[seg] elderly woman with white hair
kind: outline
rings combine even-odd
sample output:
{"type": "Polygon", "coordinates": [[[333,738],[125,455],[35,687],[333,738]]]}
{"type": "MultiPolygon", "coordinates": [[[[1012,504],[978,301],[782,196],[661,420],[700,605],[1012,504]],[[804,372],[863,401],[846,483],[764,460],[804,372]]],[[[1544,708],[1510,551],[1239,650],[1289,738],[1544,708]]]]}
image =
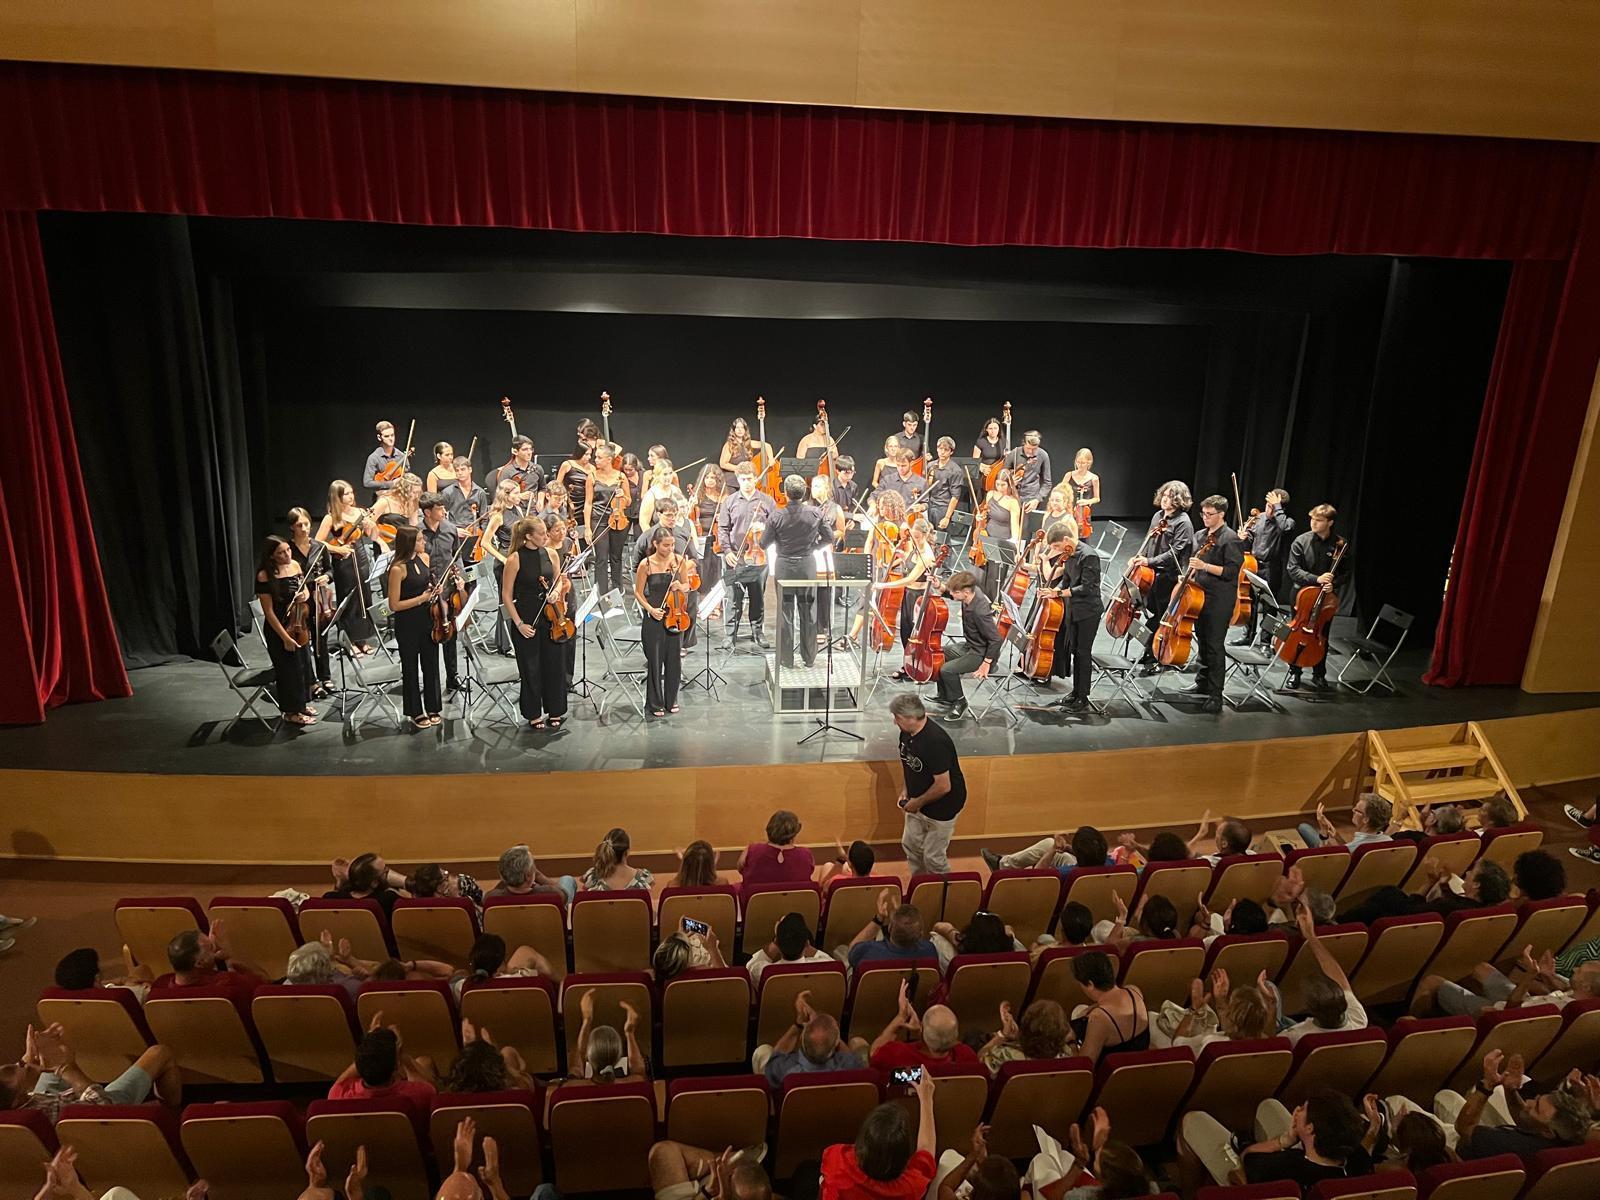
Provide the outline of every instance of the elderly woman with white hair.
{"type": "Polygon", "coordinates": [[[302,944],[288,956],[284,983],[298,985],[332,985],[344,987],[353,1002],[363,980],[361,976],[340,966],[330,947],[321,940],[302,944]]]}

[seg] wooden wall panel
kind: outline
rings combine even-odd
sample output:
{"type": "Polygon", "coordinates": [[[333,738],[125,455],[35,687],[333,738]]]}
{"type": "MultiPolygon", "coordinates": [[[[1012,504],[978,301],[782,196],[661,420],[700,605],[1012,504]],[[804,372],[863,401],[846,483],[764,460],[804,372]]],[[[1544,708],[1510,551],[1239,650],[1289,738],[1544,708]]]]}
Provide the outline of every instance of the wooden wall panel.
{"type": "Polygon", "coordinates": [[[1586,0],[1167,0],[1021,0],[984,4],[945,0],[361,0],[9,0],[0,7],[0,55],[13,58],[687,97],[1097,118],[1600,140],[1600,5],[1586,0]]]}

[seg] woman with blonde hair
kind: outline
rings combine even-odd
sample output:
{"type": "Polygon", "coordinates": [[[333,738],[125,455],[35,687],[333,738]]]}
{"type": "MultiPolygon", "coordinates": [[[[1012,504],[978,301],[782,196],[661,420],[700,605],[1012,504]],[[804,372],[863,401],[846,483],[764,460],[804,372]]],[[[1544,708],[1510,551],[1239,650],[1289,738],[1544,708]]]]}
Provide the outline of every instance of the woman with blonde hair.
{"type": "Polygon", "coordinates": [[[353,484],[337,478],[330,484],[325,512],[313,537],[327,546],[337,603],[344,606],[338,623],[350,640],[352,652],[359,658],[372,653],[371,640],[376,637],[376,629],[368,614],[369,600],[366,578],[370,563],[362,549],[363,544],[370,546],[375,524],[371,514],[356,507],[353,484]],[[344,599],[353,591],[356,597],[347,604],[344,599]]]}
{"type": "Polygon", "coordinates": [[[597,846],[592,867],[583,875],[582,886],[586,891],[647,890],[653,886],[653,875],[648,869],[634,868],[628,863],[631,841],[626,831],[620,828],[612,828],[597,846]]]}

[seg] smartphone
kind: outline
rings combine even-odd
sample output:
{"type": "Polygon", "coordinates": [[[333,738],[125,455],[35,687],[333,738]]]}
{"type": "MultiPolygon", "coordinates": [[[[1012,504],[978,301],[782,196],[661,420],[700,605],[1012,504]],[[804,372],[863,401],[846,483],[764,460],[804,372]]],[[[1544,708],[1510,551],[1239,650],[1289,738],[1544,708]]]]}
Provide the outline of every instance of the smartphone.
{"type": "Polygon", "coordinates": [[[686,933],[705,935],[711,931],[708,923],[686,916],[682,921],[683,928],[686,933]]]}
{"type": "Polygon", "coordinates": [[[920,1066],[912,1067],[897,1067],[892,1069],[891,1078],[892,1083],[913,1086],[921,1082],[924,1072],[924,1067],[920,1066]]]}
{"type": "Polygon", "coordinates": [[[901,809],[905,809],[909,802],[909,797],[898,799],[897,804],[901,809]]]}

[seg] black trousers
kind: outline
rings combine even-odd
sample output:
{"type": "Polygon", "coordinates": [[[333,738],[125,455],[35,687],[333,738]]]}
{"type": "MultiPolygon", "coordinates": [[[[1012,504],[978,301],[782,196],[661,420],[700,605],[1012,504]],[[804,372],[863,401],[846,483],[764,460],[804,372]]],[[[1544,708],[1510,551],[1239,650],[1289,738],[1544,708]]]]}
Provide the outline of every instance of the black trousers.
{"type": "Polygon", "coordinates": [[[750,624],[758,631],[764,620],[765,569],[751,565],[727,568],[726,577],[731,599],[731,618],[735,623],[739,620],[743,605],[747,605],[750,624]]]}
{"type": "Polygon", "coordinates": [[[1092,646],[1100,624],[1098,612],[1094,617],[1069,621],[1058,636],[1056,666],[1063,668],[1063,676],[1070,675],[1073,680],[1072,695],[1074,699],[1087,700],[1092,684],[1092,646]]]}
{"type": "Polygon", "coordinates": [[[1223,694],[1223,682],[1228,666],[1225,647],[1229,620],[1232,614],[1231,596],[1224,594],[1213,594],[1208,597],[1195,623],[1194,640],[1200,656],[1196,686],[1212,698],[1220,700],[1223,694]]]}
{"type": "Polygon", "coordinates": [[[602,597],[613,588],[631,591],[631,579],[624,583],[623,575],[623,555],[625,545],[632,545],[628,530],[619,531],[602,526],[595,531],[593,560],[596,584],[602,597]]]}
{"type": "MultiPolygon", "coordinates": [[[[1177,582],[1177,575],[1157,574],[1146,599],[1146,613],[1145,626],[1153,636],[1160,624],[1171,598],[1171,593],[1177,582]]],[[[1155,661],[1151,650],[1147,647],[1141,660],[1146,663],[1155,661]]]]}
{"type": "Polygon", "coordinates": [[[496,624],[494,639],[494,649],[498,654],[513,654],[512,638],[513,636],[500,599],[503,593],[504,564],[496,560],[494,564],[496,624]]]}
{"type": "MultiPolygon", "coordinates": [[[[1284,560],[1280,557],[1275,559],[1258,560],[1258,574],[1267,581],[1274,596],[1281,600],[1284,570],[1284,560]]],[[[1249,641],[1256,640],[1259,625],[1260,609],[1259,604],[1253,602],[1250,614],[1245,624],[1243,636],[1249,641]]],[[[1264,643],[1269,639],[1266,632],[1261,630],[1261,639],[1264,643]]]]}
{"type": "Polygon", "coordinates": [[[274,692],[280,711],[286,714],[301,712],[309,705],[312,679],[312,653],[309,646],[289,650],[275,633],[267,628],[267,646],[276,677],[274,692]]]}
{"type": "Polygon", "coordinates": [[[646,615],[641,625],[641,642],[646,662],[646,705],[652,711],[669,709],[677,702],[681,676],[681,635],[667,630],[663,622],[646,615]]]}
{"type": "Polygon", "coordinates": [[[899,635],[902,649],[909,643],[915,628],[915,615],[917,603],[923,597],[923,592],[918,590],[905,590],[902,594],[899,616],[899,635]]]}
{"type": "Polygon", "coordinates": [[[566,649],[572,642],[557,643],[550,640],[541,612],[533,637],[524,637],[519,633],[513,633],[513,643],[519,671],[519,708],[524,720],[535,720],[544,716],[563,717],[567,710],[567,686],[566,649]]]}
{"type": "Polygon", "coordinates": [[[412,718],[439,713],[442,707],[440,683],[439,651],[431,636],[431,623],[426,606],[397,614],[394,624],[402,670],[403,694],[403,712],[412,718]]]}
{"type": "MultiPolygon", "coordinates": [[[[800,656],[806,667],[813,666],[817,654],[816,637],[816,590],[809,588],[785,588],[781,591],[781,609],[778,630],[778,655],[787,666],[794,666],[795,641],[798,636],[800,656]]],[[[791,579],[813,577],[816,571],[810,559],[781,557],[776,560],[777,579],[791,579]]]]}
{"type": "Polygon", "coordinates": [[[965,694],[961,676],[976,671],[984,660],[980,651],[967,649],[952,657],[947,657],[937,676],[937,694],[939,699],[949,702],[965,701],[965,694]]]}
{"type": "Polygon", "coordinates": [[[368,613],[368,591],[364,582],[364,550],[359,543],[350,556],[332,556],[332,574],[338,604],[343,604],[347,595],[354,591],[359,593],[345,606],[339,622],[340,626],[354,644],[365,644],[376,638],[376,628],[368,613]]]}

